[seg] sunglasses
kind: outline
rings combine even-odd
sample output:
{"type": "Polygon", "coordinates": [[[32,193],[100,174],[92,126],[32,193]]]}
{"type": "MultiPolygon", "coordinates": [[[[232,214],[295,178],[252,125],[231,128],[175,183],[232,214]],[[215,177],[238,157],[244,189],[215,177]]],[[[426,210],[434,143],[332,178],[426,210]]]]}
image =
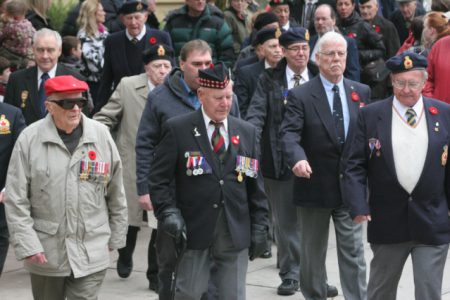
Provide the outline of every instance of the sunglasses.
{"type": "Polygon", "coordinates": [[[48,100],[46,101],[54,103],[56,104],[62,108],[66,110],[69,110],[74,108],[76,104],[79,108],[84,108],[87,104],[87,99],[85,98],[72,98],[70,99],[52,100],[48,100]]]}

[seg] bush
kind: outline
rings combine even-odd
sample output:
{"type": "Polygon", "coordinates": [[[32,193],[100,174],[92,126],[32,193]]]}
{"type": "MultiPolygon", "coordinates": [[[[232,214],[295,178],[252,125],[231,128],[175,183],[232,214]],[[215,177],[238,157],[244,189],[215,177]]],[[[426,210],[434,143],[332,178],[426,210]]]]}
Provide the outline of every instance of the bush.
{"type": "Polygon", "coordinates": [[[61,31],[63,24],[68,14],[68,12],[79,2],[76,0],[53,0],[51,6],[48,11],[47,15],[50,20],[53,29],[59,32],[61,31]]]}

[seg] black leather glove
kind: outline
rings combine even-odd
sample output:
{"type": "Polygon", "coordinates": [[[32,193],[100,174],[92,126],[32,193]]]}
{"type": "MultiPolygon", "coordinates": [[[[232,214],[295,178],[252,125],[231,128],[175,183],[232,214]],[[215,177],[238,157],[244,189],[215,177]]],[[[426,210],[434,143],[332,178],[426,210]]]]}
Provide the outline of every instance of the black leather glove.
{"type": "Polygon", "coordinates": [[[255,224],[253,224],[251,228],[251,244],[249,250],[249,258],[251,261],[260,256],[267,250],[268,238],[268,230],[266,226],[255,224]]]}
{"type": "Polygon", "coordinates": [[[168,208],[161,213],[161,229],[169,235],[173,237],[177,243],[180,242],[183,236],[186,237],[186,228],[184,220],[180,212],[177,208],[168,208]]]}

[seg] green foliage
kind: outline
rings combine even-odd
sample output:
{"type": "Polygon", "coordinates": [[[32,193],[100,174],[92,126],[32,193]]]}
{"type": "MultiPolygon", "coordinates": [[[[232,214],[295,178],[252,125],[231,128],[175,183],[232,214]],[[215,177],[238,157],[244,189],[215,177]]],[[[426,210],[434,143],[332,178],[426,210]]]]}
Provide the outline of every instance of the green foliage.
{"type": "Polygon", "coordinates": [[[64,22],[70,9],[78,3],[78,1],[76,0],[53,0],[51,6],[48,10],[47,15],[50,20],[53,29],[59,32],[62,28],[64,22]]]}

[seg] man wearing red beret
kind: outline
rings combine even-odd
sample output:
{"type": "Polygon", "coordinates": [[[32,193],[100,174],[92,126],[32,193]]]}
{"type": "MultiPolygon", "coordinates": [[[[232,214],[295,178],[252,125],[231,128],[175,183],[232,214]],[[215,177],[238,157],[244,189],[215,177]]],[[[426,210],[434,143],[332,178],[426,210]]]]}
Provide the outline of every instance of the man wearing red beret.
{"type": "Polygon", "coordinates": [[[33,296],[35,300],[62,299],[97,299],[98,292],[109,265],[109,250],[124,247],[127,227],[127,210],[122,179],[122,166],[117,149],[106,127],[82,114],[81,109],[87,104],[87,100],[81,97],[88,88],[87,84],[71,76],[57,76],[46,81],[45,86],[47,116],[26,128],[19,137],[15,145],[8,170],[6,185],[6,211],[11,240],[17,258],[24,261],[25,268],[30,271],[33,296]]]}

